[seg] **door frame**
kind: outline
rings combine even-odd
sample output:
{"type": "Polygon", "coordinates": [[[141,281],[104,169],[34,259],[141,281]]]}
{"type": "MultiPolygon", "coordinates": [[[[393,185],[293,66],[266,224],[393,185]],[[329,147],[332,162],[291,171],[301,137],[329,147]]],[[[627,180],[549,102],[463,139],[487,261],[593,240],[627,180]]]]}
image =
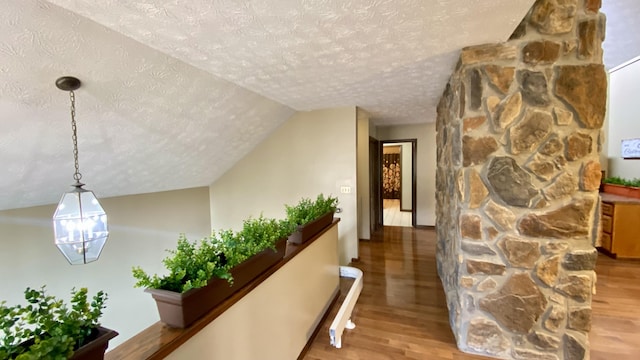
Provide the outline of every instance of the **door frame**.
{"type": "MultiPolygon", "coordinates": [[[[411,210],[412,216],[412,227],[416,227],[417,224],[416,219],[416,205],[417,199],[416,195],[417,181],[417,163],[416,159],[417,153],[417,139],[405,139],[383,140],[379,140],[380,148],[379,183],[380,185],[378,191],[382,192],[382,170],[381,172],[382,164],[382,156],[383,148],[385,144],[407,143],[411,143],[412,153],[411,175],[412,177],[412,194],[411,198],[412,206],[411,210]]],[[[382,217],[383,215],[383,199],[381,198],[379,211],[380,213],[380,223],[384,225],[382,217]]]]}

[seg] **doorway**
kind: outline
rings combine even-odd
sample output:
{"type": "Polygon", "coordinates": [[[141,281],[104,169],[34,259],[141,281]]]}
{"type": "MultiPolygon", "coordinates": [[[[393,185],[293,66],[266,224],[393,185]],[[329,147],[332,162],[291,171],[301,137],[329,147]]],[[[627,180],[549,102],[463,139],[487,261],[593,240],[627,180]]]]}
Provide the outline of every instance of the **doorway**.
{"type": "Polygon", "coordinates": [[[380,153],[378,164],[379,173],[378,178],[379,183],[377,187],[381,200],[378,205],[380,210],[380,223],[385,226],[395,226],[416,227],[416,169],[417,139],[402,139],[400,140],[381,140],[380,153]]]}

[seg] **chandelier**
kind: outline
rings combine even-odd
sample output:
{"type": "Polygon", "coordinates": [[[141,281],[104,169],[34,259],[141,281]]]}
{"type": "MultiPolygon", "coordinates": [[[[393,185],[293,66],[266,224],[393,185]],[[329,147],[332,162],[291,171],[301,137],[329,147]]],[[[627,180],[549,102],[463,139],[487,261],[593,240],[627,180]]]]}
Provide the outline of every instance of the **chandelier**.
{"type": "Polygon", "coordinates": [[[56,80],[56,86],[61,90],[69,92],[71,104],[71,122],[75,171],[73,177],[75,182],[71,191],[64,193],[53,216],[53,223],[56,245],[71,265],[90,263],[98,259],[108,237],[107,216],[93,192],[83,188],[84,184],[80,182],[82,176],[79,170],[77,136],[75,113],[75,91],[81,86],[81,81],[74,77],[62,77],[56,80]]]}

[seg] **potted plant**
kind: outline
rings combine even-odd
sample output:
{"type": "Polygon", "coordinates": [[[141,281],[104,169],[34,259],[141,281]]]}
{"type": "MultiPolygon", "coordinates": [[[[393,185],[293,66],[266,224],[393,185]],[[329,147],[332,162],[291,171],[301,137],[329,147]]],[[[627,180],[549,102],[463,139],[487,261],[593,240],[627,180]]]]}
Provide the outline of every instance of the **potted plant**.
{"type": "Polygon", "coordinates": [[[5,301],[0,302],[0,359],[28,360],[33,359],[103,359],[110,339],[119,334],[115,331],[101,327],[99,323],[99,319],[105,306],[107,294],[100,291],[89,301],[87,288],[82,288],[78,290],[73,289],[71,293],[71,308],[61,300],[53,296],[47,295],[44,286],[38,290],[27,288],[24,293],[28,305],[7,306],[5,301]]]}
{"type": "Polygon", "coordinates": [[[610,177],[603,180],[603,192],[617,195],[635,198],[640,198],[640,179],[636,178],[631,180],[619,177],[610,177]]]}
{"type": "Polygon", "coordinates": [[[294,206],[285,205],[288,222],[292,228],[292,233],[288,239],[290,243],[301,244],[307,241],[332,223],[333,216],[337,208],[338,199],[332,196],[326,197],[321,193],[317,197],[315,201],[307,198],[303,198],[294,206]]]}
{"type": "Polygon", "coordinates": [[[244,221],[242,230],[238,232],[227,230],[212,233],[210,237],[202,240],[198,243],[188,241],[184,235],[180,236],[176,250],[167,250],[171,255],[162,261],[169,273],[163,276],[149,275],[139,267],[133,267],[133,276],[138,280],[135,287],[145,287],[147,292],[151,293],[157,305],[161,321],[172,327],[185,328],[203,316],[266,270],[278,263],[284,256],[289,227],[286,222],[263,218],[262,214],[257,220],[250,218],[244,221]]]}

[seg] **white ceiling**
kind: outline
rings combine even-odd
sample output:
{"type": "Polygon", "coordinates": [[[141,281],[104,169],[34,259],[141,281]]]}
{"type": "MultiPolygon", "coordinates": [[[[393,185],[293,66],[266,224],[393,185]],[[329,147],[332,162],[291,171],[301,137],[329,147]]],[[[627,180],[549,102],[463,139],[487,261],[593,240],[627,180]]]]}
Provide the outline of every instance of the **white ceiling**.
{"type": "MultiPolygon", "coordinates": [[[[54,87],[55,79],[65,74],[79,77],[84,85],[76,92],[81,171],[88,188],[103,197],[203,186],[213,182],[296,111],[356,105],[370,112],[376,125],[420,123],[434,121],[436,104],[455,63],[461,47],[506,40],[534,0],[348,0],[228,0],[218,1],[196,0],[151,1],[115,0],[0,0],[0,163],[4,169],[0,181],[0,209],[55,203],[73,181],[68,94],[54,87]]],[[[616,46],[615,62],[623,61],[630,45],[616,46]]],[[[640,8],[638,0],[621,0],[621,6],[640,8]]]]}

